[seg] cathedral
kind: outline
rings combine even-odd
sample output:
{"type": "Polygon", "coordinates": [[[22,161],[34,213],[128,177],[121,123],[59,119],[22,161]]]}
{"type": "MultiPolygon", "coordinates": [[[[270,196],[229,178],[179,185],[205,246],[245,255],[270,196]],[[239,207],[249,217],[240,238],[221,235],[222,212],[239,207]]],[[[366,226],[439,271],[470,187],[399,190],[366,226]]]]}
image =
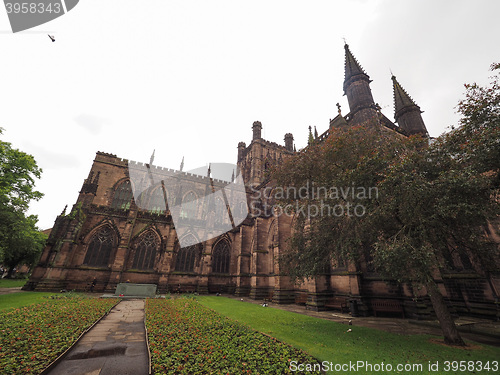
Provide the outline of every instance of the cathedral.
{"type": "MultiPolygon", "coordinates": [[[[40,291],[69,290],[90,291],[113,293],[119,283],[156,284],[159,293],[195,292],[200,293],[224,293],[271,301],[282,304],[297,303],[314,310],[336,308],[364,316],[383,313],[423,319],[434,315],[428,298],[407,286],[384,280],[364,262],[354,265],[333,266],[323,275],[298,283],[281,273],[276,258],[285,247],[291,234],[292,218],[286,215],[275,215],[262,192],[269,187],[266,169],[296,152],[293,135],[289,133],[284,134],[284,145],[262,139],[262,122],[254,121],[252,128],[252,138],[249,144],[241,141],[237,146],[237,169],[244,182],[246,198],[234,204],[234,195],[227,193],[228,182],[212,178],[210,168],[206,174],[183,172],[183,165],[176,171],[155,167],[152,158],[149,164],[135,163],[108,153],[97,152],[87,179],[83,183],[76,202],[67,214],[66,209],[57,217],[40,259],[24,289],[40,291]],[[208,222],[215,222],[225,230],[202,241],[194,232],[181,232],[180,227],[189,220],[190,225],[201,226],[208,222]],[[174,176],[177,182],[175,200],[159,180],[150,176],[156,175],[174,176]],[[134,191],[137,181],[148,181],[148,175],[152,183],[138,195],[134,191]],[[184,207],[176,216],[166,202],[184,207]],[[203,199],[202,209],[188,203],[203,199]],[[230,202],[233,208],[232,214],[225,211],[230,202]],[[215,194],[225,189],[218,199],[215,194]]],[[[345,75],[343,90],[348,99],[349,113],[343,115],[338,104],[338,115],[330,121],[330,127],[320,134],[310,128],[310,138],[320,142],[328,137],[331,128],[371,124],[402,137],[418,134],[428,137],[420,108],[392,75],[395,111],[394,122],[382,114],[380,106],[374,101],[370,87],[370,78],[345,44],[345,75]]],[[[436,281],[455,314],[498,318],[498,280],[475,269],[466,259],[455,259],[455,268],[436,281]]]]}

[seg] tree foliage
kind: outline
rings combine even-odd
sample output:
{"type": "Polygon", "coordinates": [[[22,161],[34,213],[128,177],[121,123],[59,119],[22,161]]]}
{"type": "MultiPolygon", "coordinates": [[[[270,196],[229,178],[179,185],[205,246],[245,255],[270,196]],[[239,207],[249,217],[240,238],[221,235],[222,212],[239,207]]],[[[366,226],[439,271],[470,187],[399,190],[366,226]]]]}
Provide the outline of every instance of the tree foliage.
{"type": "MultiPolygon", "coordinates": [[[[274,178],[284,191],[298,191],[302,187],[308,194],[289,194],[278,200],[282,206],[295,206],[295,225],[289,248],[280,257],[281,267],[295,277],[303,278],[324,273],[326,267],[346,259],[359,266],[363,262],[375,267],[376,271],[387,278],[426,287],[448,343],[464,344],[457,332],[434,280],[441,270],[459,265],[464,268],[473,267],[480,273],[498,265],[498,247],[486,234],[485,229],[489,222],[497,220],[499,215],[500,109],[500,92],[497,78],[485,89],[475,84],[466,85],[466,98],[459,103],[459,111],[463,116],[459,127],[431,142],[417,136],[406,138],[379,127],[338,129],[331,129],[329,138],[319,144],[312,144],[304,151],[292,157],[274,171],[274,178]],[[350,188],[349,193],[339,195],[338,190],[345,192],[350,188]]],[[[498,69],[499,65],[494,63],[493,68],[498,69]]]]}
{"type": "Polygon", "coordinates": [[[47,236],[38,229],[36,225],[38,219],[35,215],[25,216],[18,213],[13,217],[9,218],[8,225],[8,231],[2,237],[2,244],[4,247],[3,263],[9,268],[9,276],[11,276],[15,267],[24,264],[33,266],[38,260],[46,240],[47,236]]]}
{"type": "Polygon", "coordinates": [[[403,152],[405,145],[379,132],[360,127],[343,130],[332,129],[328,138],[320,144],[311,144],[308,149],[288,159],[284,164],[274,171],[274,178],[283,190],[291,193],[278,200],[281,206],[295,207],[297,212],[290,249],[282,255],[281,263],[291,276],[302,278],[324,273],[325,267],[337,259],[358,260],[364,253],[364,245],[371,233],[368,228],[365,211],[376,206],[380,195],[377,186],[382,178],[381,173],[388,167],[394,155],[403,152]]]}
{"type": "MultiPolygon", "coordinates": [[[[42,249],[46,236],[40,233],[36,225],[38,218],[34,215],[27,216],[26,214],[30,201],[42,198],[42,194],[34,189],[35,178],[40,178],[41,171],[32,156],[12,147],[11,143],[0,141],[0,261],[8,266],[11,270],[19,264],[33,264],[36,260],[42,249]]],[[[1,135],[4,129],[0,129],[1,135]]]]}
{"type": "Polygon", "coordinates": [[[480,172],[487,172],[495,176],[494,181],[496,188],[500,187],[500,85],[498,73],[500,69],[500,63],[491,64],[491,70],[496,73],[491,77],[492,81],[486,88],[477,84],[465,84],[466,91],[464,99],[460,101],[457,107],[459,112],[462,116],[459,127],[443,137],[450,151],[465,164],[475,168],[480,172]]]}

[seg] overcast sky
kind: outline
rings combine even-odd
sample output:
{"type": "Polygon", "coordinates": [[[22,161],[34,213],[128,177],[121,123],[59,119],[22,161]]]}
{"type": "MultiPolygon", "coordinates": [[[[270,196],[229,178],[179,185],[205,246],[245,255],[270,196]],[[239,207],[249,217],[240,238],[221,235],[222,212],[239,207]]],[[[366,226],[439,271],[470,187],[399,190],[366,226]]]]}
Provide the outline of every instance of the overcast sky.
{"type": "Polygon", "coordinates": [[[32,154],[43,169],[43,176],[36,186],[46,197],[31,205],[30,212],[38,215],[40,229],[50,228],[66,204],[73,206],[97,151],[109,152],[123,158],[146,162],[155,148],[155,164],[176,169],[185,155],[185,169],[193,169],[214,162],[235,162],[238,141],[250,143],[252,122],[262,121],[264,139],[283,144],[284,133],[293,132],[297,149],[306,146],[309,125],[316,126],[321,134],[338,112],[335,103],[340,102],[344,115],[349,110],[342,88],[344,73],[344,37],[355,56],[373,81],[371,85],[373,95],[387,117],[394,118],[391,70],[424,112],[423,117],[431,136],[438,136],[459,120],[454,108],[463,95],[465,82],[488,83],[490,63],[500,61],[500,0],[380,0],[308,1],[274,0],[258,1],[82,0],[72,11],[56,20],[27,31],[13,34],[5,11],[0,10],[0,127],[5,129],[3,138],[15,147],[32,154]],[[53,44],[47,33],[56,36],[53,44]]]}

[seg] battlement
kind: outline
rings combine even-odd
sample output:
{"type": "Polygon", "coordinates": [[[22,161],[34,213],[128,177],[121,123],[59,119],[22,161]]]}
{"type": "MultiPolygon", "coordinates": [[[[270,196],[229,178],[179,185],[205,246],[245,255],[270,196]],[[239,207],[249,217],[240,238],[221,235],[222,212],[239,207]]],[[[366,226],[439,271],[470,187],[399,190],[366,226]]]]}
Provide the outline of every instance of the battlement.
{"type": "MultiPolygon", "coordinates": [[[[148,163],[140,162],[118,157],[114,154],[97,151],[95,161],[115,165],[122,167],[127,167],[131,169],[143,170],[147,169],[153,173],[170,177],[181,178],[195,180],[205,183],[209,183],[210,178],[205,175],[201,175],[161,166],[155,165],[151,165],[148,163]]],[[[226,185],[233,181],[226,181],[226,180],[211,178],[212,182],[217,185],[226,185]]]]}
{"type": "Polygon", "coordinates": [[[97,153],[96,151],[96,156],[94,161],[100,162],[108,164],[112,164],[120,166],[126,166],[128,162],[127,159],[118,158],[115,154],[98,151],[97,153]]]}
{"type": "MultiPolygon", "coordinates": [[[[133,161],[132,160],[128,162],[129,168],[135,168],[140,170],[149,169],[153,173],[170,177],[191,179],[195,179],[201,182],[206,183],[210,181],[209,177],[187,172],[154,165],[150,165],[147,163],[133,161]]],[[[225,185],[232,182],[219,179],[212,178],[211,181],[219,185],[225,185]]]]}
{"type": "Polygon", "coordinates": [[[279,149],[284,151],[288,151],[285,146],[286,145],[282,145],[275,142],[270,141],[260,138],[261,139],[253,140],[252,143],[244,150],[247,150],[251,148],[252,144],[256,143],[260,143],[267,147],[269,147],[279,149]]]}
{"type": "Polygon", "coordinates": [[[114,154],[113,154],[99,151],[98,150],[96,154],[99,155],[111,157],[115,158],[118,157],[114,154]]]}

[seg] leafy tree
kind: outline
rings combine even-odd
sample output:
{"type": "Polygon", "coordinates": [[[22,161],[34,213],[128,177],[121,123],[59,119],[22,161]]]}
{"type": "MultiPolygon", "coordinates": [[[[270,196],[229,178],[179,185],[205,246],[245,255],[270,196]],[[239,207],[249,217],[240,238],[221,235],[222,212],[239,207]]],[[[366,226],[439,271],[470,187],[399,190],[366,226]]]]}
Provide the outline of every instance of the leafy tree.
{"type": "MultiPolygon", "coordinates": [[[[39,200],[43,194],[34,189],[35,178],[40,178],[41,171],[32,156],[12,147],[11,143],[0,141],[0,261],[9,267],[9,274],[12,274],[13,268],[22,263],[33,264],[42,250],[45,236],[39,232],[36,226],[37,216],[25,216],[30,200],[39,200]]],[[[4,130],[0,128],[0,135],[4,130]]]]}
{"type": "Polygon", "coordinates": [[[281,267],[294,277],[304,278],[324,273],[325,266],[340,259],[348,259],[359,268],[362,262],[371,262],[379,273],[390,279],[425,288],[440,322],[446,343],[464,345],[435,280],[455,255],[465,262],[471,259],[481,272],[495,266],[498,255],[498,246],[487,238],[484,230],[490,220],[498,219],[499,211],[498,189],[499,115],[498,85],[488,89],[470,85],[465,100],[459,104],[459,110],[463,115],[460,128],[442,136],[429,146],[427,140],[417,136],[406,138],[378,127],[362,128],[332,129],[329,138],[319,144],[313,143],[304,151],[292,157],[273,172],[276,182],[286,192],[303,192],[277,198],[282,206],[296,207],[295,227],[288,250],[280,256],[281,267]],[[339,194],[337,190],[343,188],[345,193],[349,187],[353,188],[347,194],[339,194]]]}
{"type": "Polygon", "coordinates": [[[445,149],[446,145],[439,141],[427,149],[411,153],[398,160],[383,174],[384,179],[378,184],[380,191],[379,206],[368,215],[370,225],[378,231],[378,237],[373,239],[375,267],[383,274],[397,281],[423,285],[426,289],[442,328],[446,343],[464,345],[454,325],[440,291],[434,280],[442,268],[451,267],[453,253],[464,263],[477,264],[479,273],[495,264],[495,260],[498,253],[496,244],[486,237],[484,230],[490,220],[494,220],[498,213],[498,202],[492,198],[493,189],[491,177],[477,172],[473,166],[465,165],[445,149]]]}
{"type": "Polygon", "coordinates": [[[3,262],[9,269],[8,277],[12,277],[15,267],[21,264],[32,266],[37,262],[47,238],[36,226],[38,218],[34,215],[27,216],[19,215],[16,220],[11,221],[8,234],[1,239],[5,246],[6,250],[4,256],[3,262]]]}
{"type": "MultiPolygon", "coordinates": [[[[498,73],[491,77],[492,81],[488,87],[482,87],[475,83],[471,84],[465,84],[466,91],[465,98],[458,103],[458,112],[462,115],[459,128],[453,130],[444,137],[449,151],[463,162],[481,171],[497,175],[493,182],[500,187],[500,85],[498,73]]],[[[490,69],[494,72],[500,70],[500,63],[493,63],[490,69]]]]}

